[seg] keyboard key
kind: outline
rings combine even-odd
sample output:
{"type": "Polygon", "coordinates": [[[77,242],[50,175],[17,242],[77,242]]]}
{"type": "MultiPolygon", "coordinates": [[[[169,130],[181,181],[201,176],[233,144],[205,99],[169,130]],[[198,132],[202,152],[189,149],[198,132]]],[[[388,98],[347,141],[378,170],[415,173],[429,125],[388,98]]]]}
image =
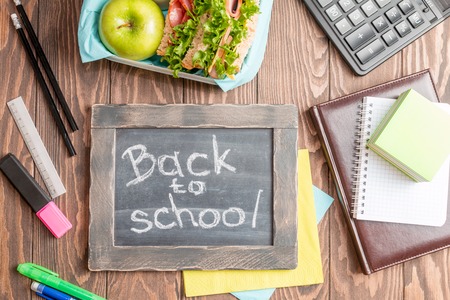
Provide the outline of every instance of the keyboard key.
{"type": "Polygon", "coordinates": [[[415,28],[419,27],[420,25],[424,23],[424,21],[420,14],[417,12],[414,13],[408,17],[408,19],[412,26],[415,28]]]}
{"type": "Polygon", "coordinates": [[[366,16],[369,17],[375,13],[376,13],[377,9],[374,3],[370,0],[368,2],[364,3],[361,7],[366,16]]]}
{"type": "Polygon", "coordinates": [[[355,54],[363,65],[372,59],[377,55],[382,52],[385,48],[379,39],[377,39],[371,43],[367,46],[358,52],[355,54]]]}
{"type": "Polygon", "coordinates": [[[324,8],[329,5],[332,1],[333,0],[318,0],[318,2],[322,8],[324,8]]]}
{"type": "Polygon", "coordinates": [[[359,28],[355,31],[346,37],[345,39],[353,51],[357,49],[376,35],[374,31],[369,24],[365,24],[359,28]]]}
{"type": "Polygon", "coordinates": [[[347,12],[352,9],[355,5],[353,1],[349,0],[340,0],[339,3],[340,6],[344,12],[347,12]]]}
{"type": "Polygon", "coordinates": [[[390,0],[375,0],[379,7],[381,8],[385,6],[390,3],[390,0]]]}
{"type": "Polygon", "coordinates": [[[360,3],[364,1],[365,0],[355,0],[357,4],[358,3],[359,4],[360,3]]]}
{"type": "Polygon", "coordinates": [[[386,12],[386,16],[392,24],[396,22],[401,19],[401,15],[399,11],[396,7],[394,7],[392,8],[386,12]]]}
{"type": "Polygon", "coordinates": [[[422,10],[422,11],[430,23],[434,22],[437,18],[435,14],[427,7],[422,10]]]}
{"type": "Polygon", "coordinates": [[[337,19],[342,16],[342,14],[339,9],[336,5],[334,5],[332,6],[326,10],[326,13],[332,22],[336,20],[337,19]]]}
{"type": "Polygon", "coordinates": [[[411,32],[411,28],[404,20],[394,27],[399,34],[402,37],[406,36],[407,34],[411,32]]]}
{"type": "Polygon", "coordinates": [[[389,30],[389,31],[382,35],[382,37],[385,42],[389,47],[398,41],[398,38],[396,34],[391,30],[389,30]]]}
{"type": "Polygon", "coordinates": [[[402,14],[407,14],[413,10],[414,8],[410,0],[402,0],[398,5],[401,10],[404,13],[402,14]]]}
{"type": "Polygon", "coordinates": [[[382,15],[372,22],[372,24],[375,28],[378,33],[379,31],[379,33],[383,31],[388,27],[388,23],[387,22],[382,15]]]}
{"type": "Polygon", "coordinates": [[[339,31],[341,35],[343,35],[349,31],[351,30],[351,26],[349,22],[348,22],[346,18],[343,18],[343,19],[336,23],[335,25],[338,30],[339,31]]]}
{"type": "Polygon", "coordinates": [[[353,25],[356,26],[363,22],[364,20],[364,18],[360,10],[357,9],[348,15],[349,18],[353,25]]]}

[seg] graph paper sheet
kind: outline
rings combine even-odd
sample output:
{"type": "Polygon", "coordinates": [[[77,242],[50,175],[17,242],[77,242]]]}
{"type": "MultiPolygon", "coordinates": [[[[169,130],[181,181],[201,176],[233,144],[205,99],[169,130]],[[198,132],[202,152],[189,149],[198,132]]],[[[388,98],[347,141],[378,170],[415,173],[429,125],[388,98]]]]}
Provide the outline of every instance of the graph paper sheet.
{"type": "MultiPolygon", "coordinates": [[[[358,162],[355,166],[356,178],[354,186],[353,215],[356,219],[433,226],[441,226],[446,222],[449,183],[450,157],[446,161],[432,182],[415,182],[374,152],[366,148],[366,142],[388,111],[395,100],[382,98],[366,97],[363,101],[363,107],[361,116],[359,138],[357,150],[358,162]]],[[[438,105],[450,113],[450,105],[438,103],[438,105]]]]}

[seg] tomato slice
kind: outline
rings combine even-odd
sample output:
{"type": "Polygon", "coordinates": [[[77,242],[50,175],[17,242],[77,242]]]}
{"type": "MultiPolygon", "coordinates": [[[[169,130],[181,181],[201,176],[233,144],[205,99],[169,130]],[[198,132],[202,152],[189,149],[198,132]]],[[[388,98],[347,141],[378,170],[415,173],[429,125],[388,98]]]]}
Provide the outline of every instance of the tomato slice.
{"type": "Polygon", "coordinates": [[[175,0],[170,2],[168,12],[168,16],[170,25],[172,28],[182,23],[183,18],[185,14],[185,10],[182,6],[179,0],[175,0]]]}
{"type": "Polygon", "coordinates": [[[193,7],[193,2],[190,0],[179,0],[183,8],[187,11],[192,11],[193,7]]]}
{"type": "Polygon", "coordinates": [[[190,16],[186,11],[183,17],[181,22],[182,24],[186,22],[186,21],[190,19],[190,16]]]}
{"type": "Polygon", "coordinates": [[[182,24],[186,22],[186,21],[190,19],[190,15],[186,12],[188,11],[192,11],[193,7],[193,0],[172,0],[174,1],[170,1],[168,12],[168,16],[170,25],[172,28],[180,24],[182,24]]]}

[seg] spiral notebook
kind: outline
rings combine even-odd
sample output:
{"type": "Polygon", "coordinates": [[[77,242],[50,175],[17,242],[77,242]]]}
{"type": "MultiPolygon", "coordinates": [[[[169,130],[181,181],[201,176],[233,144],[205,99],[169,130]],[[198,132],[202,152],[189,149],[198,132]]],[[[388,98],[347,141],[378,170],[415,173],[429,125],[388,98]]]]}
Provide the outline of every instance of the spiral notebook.
{"type": "MultiPolygon", "coordinates": [[[[416,182],[371,150],[366,147],[366,143],[371,134],[375,130],[396,100],[392,99],[373,97],[364,97],[358,121],[355,143],[355,154],[356,158],[354,169],[355,175],[353,195],[353,217],[359,220],[365,220],[433,226],[442,226],[446,221],[449,184],[449,158],[440,169],[433,180],[429,182],[416,182]]],[[[437,103],[436,105],[450,113],[450,105],[443,103],[437,103]]]]}

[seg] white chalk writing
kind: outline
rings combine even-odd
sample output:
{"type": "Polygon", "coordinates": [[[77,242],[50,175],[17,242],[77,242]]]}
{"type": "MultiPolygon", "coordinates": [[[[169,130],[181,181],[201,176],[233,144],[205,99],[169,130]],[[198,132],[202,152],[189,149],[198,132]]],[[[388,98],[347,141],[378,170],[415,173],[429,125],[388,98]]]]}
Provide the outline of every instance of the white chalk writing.
{"type": "Polygon", "coordinates": [[[252,221],[252,228],[255,228],[256,226],[256,222],[258,211],[259,205],[261,194],[263,191],[264,190],[260,190],[259,189],[257,198],[256,202],[253,216],[252,221]]]}
{"type": "Polygon", "coordinates": [[[127,183],[126,186],[134,185],[145,180],[147,178],[152,174],[155,167],[156,161],[155,157],[151,154],[147,153],[147,148],[143,145],[138,144],[128,148],[122,155],[122,159],[125,159],[126,155],[128,155],[132,165],[136,178],[127,183]],[[142,175],[140,173],[138,166],[144,159],[149,159],[152,161],[152,165],[149,170],[142,175]],[[134,159],[133,152],[135,150],[140,150],[140,153],[137,159],[134,159]]]}
{"type": "Polygon", "coordinates": [[[143,233],[148,231],[152,229],[152,222],[145,219],[139,218],[137,218],[137,215],[144,216],[142,217],[146,217],[149,215],[143,211],[137,210],[133,212],[131,216],[131,219],[133,222],[144,223],[148,226],[146,228],[142,229],[131,228],[131,231],[138,233],[143,233]]]}
{"type": "MultiPolygon", "coordinates": [[[[207,208],[200,211],[198,215],[198,223],[194,214],[189,208],[178,208],[171,193],[169,193],[170,211],[168,207],[163,207],[156,210],[153,215],[155,228],[166,230],[176,227],[183,228],[186,226],[183,222],[187,222],[189,226],[198,227],[205,229],[211,229],[217,226],[222,222],[223,225],[229,228],[241,226],[245,223],[246,215],[243,209],[236,207],[230,207],[222,212],[222,215],[217,209],[207,208]],[[160,214],[173,215],[175,220],[167,224],[163,224],[159,219],[160,214]],[[212,218],[208,216],[209,214],[212,218]]],[[[153,222],[145,218],[149,216],[149,215],[141,210],[135,210],[131,215],[131,221],[146,224],[145,228],[140,229],[132,227],[131,231],[141,234],[150,231],[153,227],[153,222]]],[[[259,202],[263,190],[259,190],[253,214],[252,224],[252,228],[256,228],[256,220],[259,202]]]]}
{"type": "MultiPolygon", "coordinates": [[[[213,163],[208,170],[209,157],[206,153],[194,152],[188,156],[177,151],[167,154],[162,154],[157,157],[153,154],[148,152],[146,146],[141,144],[133,145],[124,151],[121,158],[129,160],[135,177],[126,183],[126,187],[139,184],[151,177],[154,172],[159,172],[159,175],[173,177],[169,186],[168,198],[170,205],[156,209],[153,214],[153,220],[149,220],[149,214],[139,209],[133,211],[130,218],[132,222],[137,224],[130,230],[140,235],[155,228],[163,230],[169,230],[173,228],[199,227],[203,229],[211,229],[221,225],[230,228],[245,225],[246,213],[241,207],[233,207],[217,209],[209,208],[180,208],[175,204],[174,196],[189,195],[199,196],[207,193],[207,178],[213,174],[218,175],[227,171],[236,174],[237,168],[228,163],[231,159],[231,149],[225,147],[219,153],[219,145],[216,135],[212,135],[212,159],[213,163]],[[192,180],[186,179],[185,175],[190,175],[203,180],[192,180]],[[183,157],[187,157],[185,164],[184,163],[183,157]]],[[[259,204],[264,190],[260,189],[257,194],[253,212],[247,212],[252,215],[251,222],[247,222],[248,226],[256,229],[259,204]]]]}
{"type": "Polygon", "coordinates": [[[219,158],[218,151],[218,147],[217,140],[215,135],[213,135],[213,145],[214,161],[214,165],[216,174],[220,174],[221,170],[222,166],[223,167],[234,173],[236,172],[236,168],[228,164],[224,161],[226,157],[230,151],[230,149],[227,149],[219,158]]]}

